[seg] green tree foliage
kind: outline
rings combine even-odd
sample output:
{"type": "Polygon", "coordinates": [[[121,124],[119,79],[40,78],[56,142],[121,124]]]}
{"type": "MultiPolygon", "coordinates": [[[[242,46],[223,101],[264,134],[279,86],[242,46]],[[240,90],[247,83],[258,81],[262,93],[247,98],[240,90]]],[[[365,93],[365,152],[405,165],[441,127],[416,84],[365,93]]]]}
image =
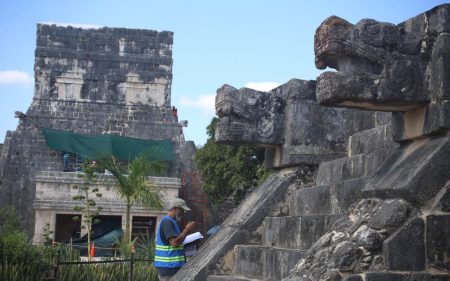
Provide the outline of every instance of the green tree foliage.
{"type": "Polygon", "coordinates": [[[256,149],[244,146],[239,146],[219,144],[214,141],[215,128],[220,119],[214,117],[207,128],[208,139],[206,145],[197,150],[195,161],[197,166],[201,172],[204,180],[204,188],[214,203],[219,203],[227,197],[233,194],[239,194],[239,191],[244,191],[251,187],[256,185],[269,175],[269,171],[263,167],[264,155],[264,150],[260,149],[256,149]]]}
{"type": "Polygon", "coordinates": [[[0,209],[0,221],[2,222],[0,230],[0,264],[7,263],[26,263],[40,260],[42,256],[42,250],[38,247],[31,245],[25,232],[21,229],[18,217],[14,209],[10,206],[6,206],[0,209]]]}
{"type": "Polygon", "coordinates": [[[52,235],[48,224],[44,228],[44,232],[47,232],[48,245],[32,245],[26,233],[21,229],[18,217],[14,209],[10,206],[6,206],[0,209],[0,280],[29,280],[25,279],[3,278],[4,274],[8,273],[8,269],[13,271],[9,272],[15,276],[19,276],[19,271],[24,277],[29,270],[37,274],[48,268],[52,256],[57,253],[61,256],[61,261],[71,261],[76,260],[79,256],[78,251],[74,250],[69,246],[60,244],[52,245],[50,235],[52,235]],[[2,267],[7,271],[2,271],[2,267]]]}
{"type": "Polygon", "coordinates": [[[54,231],[52,229],[51,231],[50,223],[47,222],[44,227],[42,237],[44,241],[44,246],[48,246],[52,245],[54,235],[54,231]]]}
{"type": "Polygon", "coordinates": [[[117,196],[125,201],[126,207],[126,226],[124,238],[125,243],[130,241],[131,223],[131,209],[134,204],[138,203],[143,205],[148,208],[157,209],[162,209],[162,205],[158,188],[149,180],[148,176],[153,175],[158,175],[165,171],[167,167],[166,163],[161,161],[151,160],[151,154],[145,153],[136,158],[126,165],[124,165],[114,158],[100,160],[100,166],[111,173],[116,184],[115,185],[117,196]]]}
{"type": "Polygon", "coordinates": [[[96,170],[97,168],[95,162],[86,161],[83,165],[83,172],[80,176],[83,180],[83,184],[79,186],[78,185],[73,188],[78,189],[79,193],[78,195],[73,197],[73,199],[80,202],[80,204],[74,207],[74,210],[81,213],[81,218],[78,216],[74,217],[74,220],[83,220],[82,228],[86,228],[87,232],[87,237],[88,259],[91,260],[91,238],[93,234],[92,231],[92,225],[99,222],[96,218],[99,215],[102,208],[96,204],[95,198],[98,198],[102,196],[98,188],[95,184],[97,181],[97,175],[96,170]]]}
{"type": "MultiPolygon", "coordinates": [[[[51,275],[53,259],[56,253],[58,254],[61,262],[75,261],[79,261],[79,252],[66,245],[35,246],[30,244],[26,234],[20,227],[19,220],[13,208],[9,206],[0,208],[0,280],[17,281],[27,280],[34,281],[47,280],[51,275]]],[[[76,264],[61,266],[59,270],[58,280],[64,281],[87,280],[97,280],[101,281],[112,280],[128,280],[130,267],[128,262],[121,263],[93,264],[76,264]]],[[[141,261],[134,264],[133,273],[134,281],[146,280],[147,281],[158,281],[157,270],[150,263],[141,261]]],[[[148,258],[148,255],[137,255],[138,259],[148,258]]]]}

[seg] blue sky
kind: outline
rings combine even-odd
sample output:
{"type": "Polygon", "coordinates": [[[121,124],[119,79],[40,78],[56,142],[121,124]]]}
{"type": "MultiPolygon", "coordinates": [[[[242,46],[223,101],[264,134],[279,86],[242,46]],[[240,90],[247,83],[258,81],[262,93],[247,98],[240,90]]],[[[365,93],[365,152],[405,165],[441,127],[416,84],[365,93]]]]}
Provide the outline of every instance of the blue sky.
{"type": "Polygon", "coordinates": [[[172,104],[177,106],[180,120],[189,120],[189,126],[184,129],[186,140],[193,140],[198,146],[206,142],[206,128],[214,114],[214,98],[216,89],[226,83],[238,88],[248,86],[264,89],[268,86],[282,84],[293,78],[314,79],[321,73],[314,67],[313,37],[316,29],[327,16],[336,15],[354,23],[363,18],[372,18],[380,21],[399,23],[446,1],[428,0],[370,0],[360,1],[340,0],[317,1],[295,0],[266,0],[252,1],[238,0],[219,1],[131,0],[123,1],[105,0],[49,1],[0,0],[0,143],[3,143],[6,130],[14,130],[19,122],[14,117],[14,111],[19,110],[25,112],[31,103],[33,94],[33,75],[36,23],[45,22],[88,24],[115,27],[135,28],[174,31],[173,59],[172,104]]]}

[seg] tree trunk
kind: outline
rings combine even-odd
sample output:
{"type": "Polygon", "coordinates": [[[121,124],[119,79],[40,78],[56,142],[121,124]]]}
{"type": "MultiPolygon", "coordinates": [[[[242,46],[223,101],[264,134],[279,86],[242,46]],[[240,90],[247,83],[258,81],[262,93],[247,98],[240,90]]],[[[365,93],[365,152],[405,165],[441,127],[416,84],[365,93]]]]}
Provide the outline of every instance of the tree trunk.
{"type": "Polygon", "coordinates": [[[126,213],[126,222],[125,237],[125,241],[130,242],[131,238],[131,213],[131,204],[129,200],[127,200],[126,213]]]}
{"type": "MultiPolygon", "coordinates": [[[[88,261],[91,261],[91,233],[92,221],[90,211],[90,207],[87,203],[86,207],[87,223],[87,243],[88,257],[88,261]]],[[[87,189],[85,192],[86,200],[86,202],[89,202],[89,193],[87,189]]]]}

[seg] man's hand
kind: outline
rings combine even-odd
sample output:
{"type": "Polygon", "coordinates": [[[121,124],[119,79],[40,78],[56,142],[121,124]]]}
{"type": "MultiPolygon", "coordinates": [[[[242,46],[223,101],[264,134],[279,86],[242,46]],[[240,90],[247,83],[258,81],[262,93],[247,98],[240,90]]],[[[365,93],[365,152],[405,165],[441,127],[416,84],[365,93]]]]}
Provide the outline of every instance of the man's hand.
{"type": "Polygon", "coordinates": [[[194,230],[196,226],[196,222],[195,221],[191,221],[186,225],[185,229],[188,233],[194,230]]]}
{"type": "Polygon", "coordinates": [[[184,230],[180,233],[180,235],[175,238],[176,237],[169,238],[169,244],[174,247],[180,245],[184,240],[189,233],[190,232],[195,229],[196,225],[196,222],[194,221],[190,221],[186,226],[184,230]]]}

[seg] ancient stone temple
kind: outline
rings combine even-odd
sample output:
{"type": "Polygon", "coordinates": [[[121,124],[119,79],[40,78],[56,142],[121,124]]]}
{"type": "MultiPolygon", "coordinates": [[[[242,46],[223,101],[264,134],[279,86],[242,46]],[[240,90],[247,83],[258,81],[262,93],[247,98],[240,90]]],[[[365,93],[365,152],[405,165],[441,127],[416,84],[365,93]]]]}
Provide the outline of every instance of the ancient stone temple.
{"type": "Polygon", "coordinates": [[[450,117],[450,4],[444,4],[399,24],[385,23],[370,19],[364,19],[355,24],[334,16],[327,19],[318,27],[314,40],[316,65],[319,69],[334,68],[335,72],[324,72],[314,81],[293,80],[267,93],[224,85],[216,93],[216,110],[221,120],[215,135],[218,142],[252,145],[266,147],[266,160],[275,170],[274,174],[245,199],[223,224],[220,230],[208,240],[193,259],[177,273],[173,280],[202,280],[219,281],[232,280],[339,281],[377,281],[450,280],[450,145],[449,141],[450,117]]]}
{"type": "MultiPolygon", "coordinates": [[[[169,163],[166,173],[162,176],[150,179],[160,188],[165,203],[177,196],[183,186],[182,175],[191,175],[194,170],[193,158],[195,151],[194,143],[184,140],[182,126],[171,104],[172,58],[173,32],[112,28],[86,29],[53,25],[37,24],[37,44],[35,56],[35,91],[32,103],[26,113],[17,113],[20,123],[15,131],[7,132],[0,158],[0,206],[11,205],[15,207],[29,233],[34,235],[34,242],[42,242],[42,231],[47,223],[54,230],[56,241],[65,241],[80,235],[80,225],[73,222],[76,190],[71,187],[81,183],[79,166],[87,155],[101,151],[110,145],[116,153],[125,153],[124,158],[131,157],[129,152],[141,146],[162,146],[163,150],[160,159],[169,163]],[[80,145],[82,139],[85,143],[80,145]]],[[[125,222],[124,213],[124,202],[118,199],[111,187],[112,181],[108,175],[102,175],[98,185],[103,196],[96,203],[103,207],[100,221],[121,227],[125,222]]],[[[132,211],[133,234],[153,229],[166,210],[150,210],[136,204],[132,211]]]]}

